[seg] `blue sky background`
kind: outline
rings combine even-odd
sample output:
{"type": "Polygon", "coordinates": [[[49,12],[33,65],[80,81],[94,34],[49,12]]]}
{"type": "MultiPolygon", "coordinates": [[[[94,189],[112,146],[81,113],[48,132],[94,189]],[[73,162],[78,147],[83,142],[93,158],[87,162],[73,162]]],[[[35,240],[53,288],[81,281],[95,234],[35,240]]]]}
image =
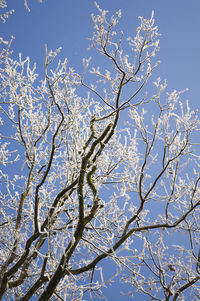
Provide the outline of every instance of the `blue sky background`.
{"type": "MultiPolygon", "coordinates": [[[[159,76],[163,79],[167,79],[169,90],[182,90],[185,88],[190,88],[183,98],[188,98],[193,109],[199,109],[200,97],[199,89],[200,85],[200,0],[99,0],[98,2],[101,7],[108,10],[114,14],[120,7],[122,10],[122,16],[119,28],[123,30],[126,36],[134,35],[137,26],[139,25],[138,16],[150,17],[153,9],[155,12],[155,19],[161,33],[160,42],[160,50],[157,57],[161,62],[155,73],[155,77],[159,76]]],[[[38,71],[42,76],[44,61],[44,45],[47,44],[48,48],[55,49],[62,46],[61,58],[67,57],[69,61],[69,65],[79,70],[82,63],[82,57],[88,57],[92,54],[87,50],[88,44],[87,37],[91,37],[93,30],[93,25],[90,16],[92,12],[96,13],[96,9],[93,0],[43,0],[42,5],[36,0],[27,0],[31,10],[29,14],[24,7],[24,0],[8,0],[8,9],[15,8],[15,14],[10,16],[5,24],[1,24],[1,30],[4,39],[7,41],[12,34],[15,38],[12,45],[13,54],[16,58],[20,51],[23,58],[29,56],[32,63],[37,62],[38,71]]],[[[106,290],[106,295],[109,300],[129,300],[129,298],[121,298],[119,294],[122,287],[117,284],[106,290]]],[[[143,299],[138,296],[133,300],[138,301],[143,299]]]]}

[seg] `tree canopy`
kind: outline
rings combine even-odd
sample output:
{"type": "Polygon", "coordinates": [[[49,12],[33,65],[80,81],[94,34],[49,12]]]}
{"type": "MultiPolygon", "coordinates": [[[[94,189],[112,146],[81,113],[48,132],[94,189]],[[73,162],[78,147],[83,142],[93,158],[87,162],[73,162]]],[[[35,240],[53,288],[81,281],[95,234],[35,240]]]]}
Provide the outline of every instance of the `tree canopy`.
{"type": "MultiPolygon", "coordinates": [[[[43,78],[38,75],[36,65],[32,64],[30,58],[24,59],[20,54],[17,61],[12,54],[12,42],[1,39],[0,68],[1,117],[0,158],[1,167],[0,174],[1,193],[0,228],[1,235],[0,242],[0,298],[27,300],[34,298],[38,300],[83,300],[86,293],[92,298],[96,296],[103,298],[102,289],[107,281],[104,262],[108,258],[115,266],[111,278],[118,277],[121,282],[131,284],[130,297],[139,291],[145,300],[185,300],[188,290],[194,300],[200,300],[200,251],[199,234],[200,176],[199,172],[200,160],[196,139],[200,124],[197,112],[190,109],[189,103],[181,100],[183,91],[167,92],[167,83],[158,78],[151,83],[150,79],[157,65],[156,55],[159,48],[159,29],[154,23],[154,12],[148,20],[139,16],[139,23],[134,36],[125,37],[119,29],[121,10],[112,15],[95,3],[96,10],[92,17],[94,30],[89,40],[89,48],[93,50],[93,57],[83,58],[82,74],[70,66],[67,59],[59,60],[60,49],[50,50],[46,47],[43,78]],[[100,55],[103,62],[101,66],[96,66],[94,58],[100,55]]],[[[3,22],[10,13],[0,15],[3,22]]],[[[7,4],[0,0],[0,8],[7,4]]]]}

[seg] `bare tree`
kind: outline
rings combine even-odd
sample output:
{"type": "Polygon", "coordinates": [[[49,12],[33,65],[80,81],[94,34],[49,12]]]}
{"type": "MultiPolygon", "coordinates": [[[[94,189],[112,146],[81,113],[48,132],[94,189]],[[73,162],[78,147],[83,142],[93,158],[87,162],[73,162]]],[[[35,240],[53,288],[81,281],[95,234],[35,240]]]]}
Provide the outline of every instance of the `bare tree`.
{"type": "Polygon", "coordinates": [[[81,300],[86,292],[91,296],[96,295],[103,298],[101,290],[108,280],[104,274],[103,263],[106,258],[111,260],[116,266],[113,276],[120,275],[122,282],[131,284],[133,288],[130,295],[139,291],[149,300],[186,300],[184,294],[189,291],[194,301],[200,299],[200,256],[199,233],[200,177],[199,172],[200,158],[195,149],[196,133],[199,129],[199,120],[196,112],[190,110],[189,104],[180,101],[181,92],[165,93],[167,85],[158,78],[153,84],[154,88],[147,82],[158,63],[153,59],[159,48],[158,29],[154,24],[153,13],[149,20],[139,17],[140,24],[136,31],[136,35],[125,40],[122,33],[117,35],[115,28],[121,16],[121,10],[108,19],[108,12],[101,9],[96,3],[97,15],[92,15],[95,30],[90,40],[90,47],[96,51],[96,55],[101,54],[102,64],[107,70],[91,64],[93,59],[83,59],[83,73],[79,74],[68,66],[67,60],[55,62],[60,49],[54,51],[46,49],[44,79],[39,78],[36,72],[36,66],[31,66],[29,58],[14,60],[10,52],[10,42],[7,49],[2,41],[3,49],[0,55],[1,97],[1,125],[2,133],[0,137],[1,148],[0,153],[1,209],[0,240],[1,280],[0,299],[29,300],[33,295],[40,300],[48,300],[53,297],[59,300],[81,300]],[[148,88],[155,90],[150,98],[145,92],[148,88]]]}

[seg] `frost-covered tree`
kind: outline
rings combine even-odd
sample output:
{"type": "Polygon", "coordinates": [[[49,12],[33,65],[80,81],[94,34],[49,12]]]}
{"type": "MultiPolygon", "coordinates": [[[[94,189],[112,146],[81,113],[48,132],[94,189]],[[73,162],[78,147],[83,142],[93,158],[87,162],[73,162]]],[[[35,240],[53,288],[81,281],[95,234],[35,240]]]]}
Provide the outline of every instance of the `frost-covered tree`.
{"type": "Polygon", "coordinates": [[[0,278],[1,282],[0,299],[9,300],[60,300],[83,300],[86,292],[92,297],[96,295],[103,298],[101,290],[108,280],[104,272],[104,261],[110,259],[115,267],[112,277],[118,276],[122,282],[132,285],[131,296],[138,291],[143,294],[143,300],[188,300],[185,295],[189,294],[192,300],[200,300],[200,244],[199,240],[200,224],[199,220],[200,212],[200,157],[195,150],[195,139],[199,126],[198,114],[191,110],[188,103],[181,102],[181,91],[166,92],[167,85],[158,78],[151,86],[148,80],[157,64],[154,57],[159,49],[158,28],[154,24],[153,13],[149,20],[139,17],[140,24],[134,37],[124,38],[122,33],[116,33],[115,28],[121,16],[121,10],[111,17],[96,4],[97,14],[92,16],[95,31],[89,41],[93,53],[100,54],[104,64],[99,67],[92,63],[93,59],[83,59],[83,71],[80,75],[68,65],[67,59],[62,62],[56,60],[60,49],[54,51],[46,49],[44,78],[40,78],[36,72],[36,66],[31,64],[29,58],[12,59],[11,44],[1,40],[3,46],[0,55],[1,128],[0,145],[0,160],[1,164],[0,179],[1,188],[0,197],[0,278]],[[146,92],[148,87],[152,92],[151,98],[146,92]]]}

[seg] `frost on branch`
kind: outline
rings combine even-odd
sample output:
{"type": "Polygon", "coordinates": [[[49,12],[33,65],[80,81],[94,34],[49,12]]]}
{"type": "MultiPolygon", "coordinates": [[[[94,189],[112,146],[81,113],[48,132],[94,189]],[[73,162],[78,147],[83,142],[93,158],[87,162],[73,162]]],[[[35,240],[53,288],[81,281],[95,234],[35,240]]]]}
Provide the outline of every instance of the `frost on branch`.
{"type": "Polygon", "coordinates": [[[142,17],[138,17],[141,23],[137,29],[135,38],[128,37],[127,40],[131,48],[131,54],[124,54],[122,47],[123,39],[123,33],[122,31],[119,37],[115,29],[121,17],[121,9],[116,14],[111,16],[109,21],[107,17],[108,11],[100,9],[100,8],[96,3],[96,6],[100,14],[96,16],[92,13],[92,18],[94,25],[94,32],[92,38],[89,39],[90,43],[91,43],[90,48],[94,47],[98,51],[102,54],[106,56],[114,63],[115,69],[117,69],[119,73],[124,73],[126,81],[139,82],[143,80],[145,81],[150,75],[153,69],[156,67],[157,63],[151,66],[151,57],[154,57],[156,53],[159,49],[158,30],[157,26],[154,26],[154,14],[153,11],[150,20],[148,20],[142,17]],[[145,67],[147,71],[140,75],[140,71],[144,70],[145,67]]]}
{"type": "MultiPolygon", "coordinates": [[[[8,16],[14,13],[14,10],[9,10],[11,11],[4,12],[0,14],[0,18],[3,23],[5,23],[7,18],[10,17],[8,16]]],[[[0,9],[3,9],[7,7],[7,2],[4,0],[0,0],[0,9]]]]}
{"type": "MultiPolygon", "coordinates": [[[[15,12],[13,8],[12,10],[5,12],[1,13],[0,15],[0,19],[1,19],[3,23],[5,23],[8,17],[15,12]]],[[[3,9],[7,7],[7,1],[5,0],[0,0],[0,9],[3,9]]],[[[28,12],[30,12],[30,10],[28,6],[27,0],[24,0],[24,5],[28,12]]],[[[38,2],[42,3],[42,0],[38,0],[38,2]]]]}
{"type": "Polygon", "coordinates": [[[94,31],[89,45],[106,59],[105,67],[95,66],[91,57],[83,60],[83,71],[80,75],[70,66],[67,59],[59,61],[60,47],[56,51],[45,49],[44,77],[39,75],[35,64],[20,54],[16,61],[12,56],[9,42],[0,55],[1,98],[0,111],[0,156],[1,170],[0,174],[1,196],[0,298],[27,300],[34,298],[41,300],[57,299],[66,300],[82,300],[97,296],[103,298],[102,289],[112,282],[115,277],[130,285],[132,293],[122,292],[134,296],[139,290],[145,300],[184,300],[188,290],[194,300],[199,298],[200,262],[199,228],[200,182],[200,157],[195,141],[199,131],[199,121],[197,112],[191,110],[180,91],[166,92],[167,83],[159,78],[154,82],[153,95],[147,97],[145,85],[157,64],[154,58],[158,49],[158,29],[154,24],[153,13],[149,20],[141,17],[135,37],[128,38],[129,48],[123,46],[128,41],[116,33],[121,11],[110,17],[107,11],[103,10],[96,4],[98,14],[92,16],[94,31]],[[108,280],[104,263],[106,259],[114,263],[113,274],[108,280]]]}

